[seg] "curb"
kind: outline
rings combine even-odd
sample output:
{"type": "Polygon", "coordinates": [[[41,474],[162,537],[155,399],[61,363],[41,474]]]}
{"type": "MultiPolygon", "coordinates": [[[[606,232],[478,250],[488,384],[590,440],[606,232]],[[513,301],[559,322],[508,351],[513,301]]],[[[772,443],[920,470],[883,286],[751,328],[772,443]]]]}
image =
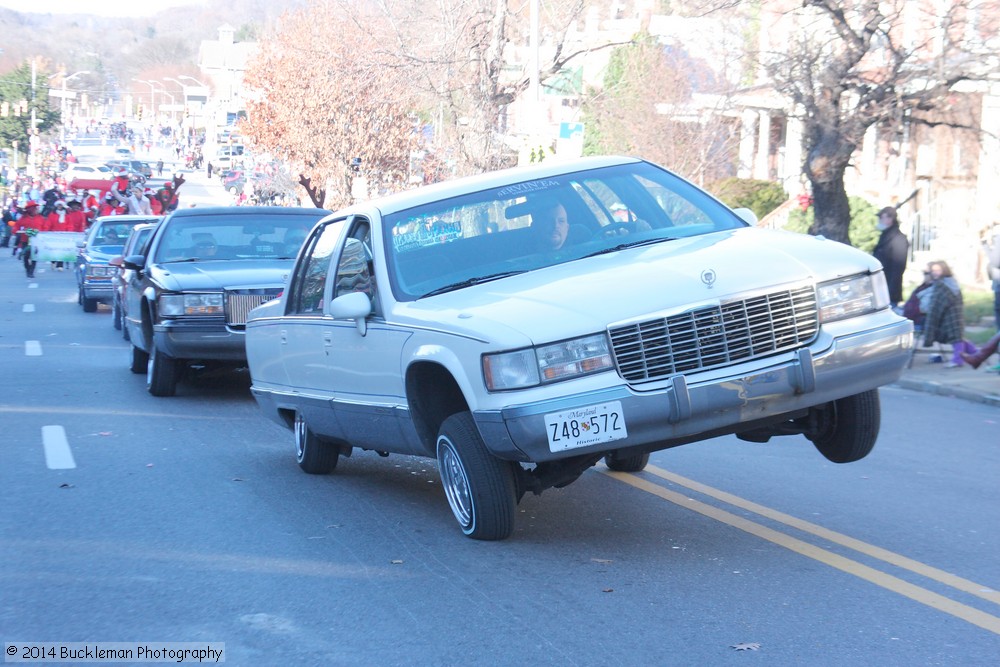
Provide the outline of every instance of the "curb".
{"type": "Polygon", "coordinates": [[[892,384],[901,388],[944,396],[948,396],[992,406],[1000,408],[1000,394],[986,394],[976,391],[937,382],[920,380],[910,380],[902,378],[892,384]]]}

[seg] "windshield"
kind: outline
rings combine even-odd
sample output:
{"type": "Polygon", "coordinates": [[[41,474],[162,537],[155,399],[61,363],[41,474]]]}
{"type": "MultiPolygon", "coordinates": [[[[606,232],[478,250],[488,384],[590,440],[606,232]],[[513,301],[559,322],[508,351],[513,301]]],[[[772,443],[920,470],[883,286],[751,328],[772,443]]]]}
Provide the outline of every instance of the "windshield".
{"type": "Polygon", "coordinates": [[[205,260],[275,259],[294,259],[305,238],[319,216],[295,215],[210,215],[205,217],[189,216],[172,218],[164,230],[155,250],[154,262],[167,262],[205,260]]]}
{"type": "Polygon", "coordinates": [[[642,244],[649,244],[748,226],[730,210],[693,185],[668,172],[646,162],[573,173],[486,190],[399,212],[385,217],[386,248],[390,248],[388,266],[396,299],[406,301],[518,273],[642,244]]]}

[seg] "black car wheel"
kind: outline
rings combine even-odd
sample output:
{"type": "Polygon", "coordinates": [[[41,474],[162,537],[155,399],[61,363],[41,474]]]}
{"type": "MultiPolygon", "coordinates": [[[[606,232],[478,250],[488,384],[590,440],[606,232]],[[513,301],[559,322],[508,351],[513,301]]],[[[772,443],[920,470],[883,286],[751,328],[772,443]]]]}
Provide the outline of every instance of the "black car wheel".
{"type": "Polygon", "coordinates": [[[117,298],[114,297],[112,307],[112,323],[115,330],[122,330],[122,314],[120,302],[117,298]]]}
{"type": "Polygon", "coordinates": [[[866,456],[872,451],[880,429],[880,404],[878,390],[874,389],[833,401],[820,409],[820,429],[807,435],[824,457],[835,463],[848,463],[858,461],[866,456]]]}
{"type": "Polygon", "coordinates": [[[82,305],[83,311],[89,313],[96,312],[97,308],[97,300],[88,298],[84,295],[83,287],[80,285],[78,292],[78,303],[82,305]]]}
{"type": "Polygon", "coordinates": [[[335,445],[318,436],[309,429],[301,413],[296,413],[294,425],[294,431],[297,463],[305,473],[321,475],[330,473],[336,468],[339,457],[339,448],[335,445]]]}
{"type": "Polygon", "coordinates": [[[176,389],[180,366],[178,361],[160,351],[153,345],[150,350],[147,368],[147,390],[154,396],[163,397],[174,396],[176,389]]]}
{"type": "Polygon", "coordinates": [[[443,422],[437,440],[437,455],[441,480],[450,506],[464,534],[474,539],[485,540],[503,540],[512,533],[516,504],[516,484],[513,463],[496,458],[487,449],[469,413],[463,412],[451,416],[443,422]]]}
{"type": "Polygon", "coordinates": [[[613,452],[606,455],[604,458],[605,465],[610,469],[617,472],[623,472],[632,473],[642,471],[648,463],[649,459],[649,452],[645,453],[628,456],[620,456],[617,452],[613,452]]]}
{"type": "Polygon", "coordinates": [[[131,358],[130,369],[132,373],[139,374],[146,373],[148,369],[149,354],[134,345],[131,345],[131,358]]]}

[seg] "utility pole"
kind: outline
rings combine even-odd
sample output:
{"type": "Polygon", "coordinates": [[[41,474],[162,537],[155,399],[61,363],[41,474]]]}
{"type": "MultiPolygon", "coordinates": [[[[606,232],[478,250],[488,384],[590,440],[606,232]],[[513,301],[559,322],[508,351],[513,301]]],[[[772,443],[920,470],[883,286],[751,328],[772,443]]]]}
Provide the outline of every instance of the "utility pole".
{"type": "Polygon", "coordinates": [[[37,140],[35,132],[36,124],[36,59],[32,56],[31,81],[31,112],[28,142],[28,169],[29,173],[32,177],[36,175],[36,156],[37,140]]]}

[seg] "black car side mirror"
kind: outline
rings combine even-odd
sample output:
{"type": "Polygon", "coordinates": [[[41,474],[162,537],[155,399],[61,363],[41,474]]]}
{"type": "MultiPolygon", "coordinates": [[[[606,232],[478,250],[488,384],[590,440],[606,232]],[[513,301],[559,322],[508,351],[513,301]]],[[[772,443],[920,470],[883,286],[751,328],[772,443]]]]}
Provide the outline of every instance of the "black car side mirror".
{"type": "Polygon", "coordinates": [[[132,256],[125,257],[122,262],[122,267],[129,270],[140,271],[144,268],[146,256],[138,255],[130,255],[132,256]]]}

